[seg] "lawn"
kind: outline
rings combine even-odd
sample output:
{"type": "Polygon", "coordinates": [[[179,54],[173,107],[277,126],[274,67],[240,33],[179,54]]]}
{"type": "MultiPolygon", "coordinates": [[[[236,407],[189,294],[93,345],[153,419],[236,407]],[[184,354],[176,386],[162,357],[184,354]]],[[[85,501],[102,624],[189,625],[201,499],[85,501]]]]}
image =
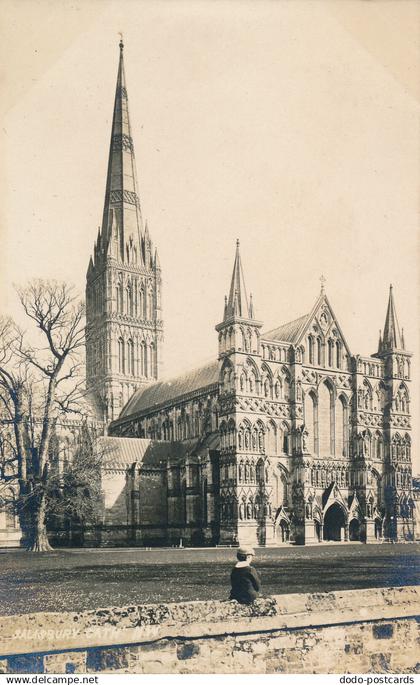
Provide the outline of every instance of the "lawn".
{"type": "MultiPolygon", "coordinates": [[[[1,550],[0,555],[0,615],[40,611],[72,611],[130,604],[227,598],[229,590],[229,574],[235,559],[235,549],[171,549],[147,550],[140,548],[125,549],[63,550],[36,555],[19,550],[1,550]]],[[[264,595],[297,592],[319,592],[342,589],[420,584],[419,571],[420,544],[365,545],[351,544],[257,549],[255,563],[262,578],[264,595]]]]}

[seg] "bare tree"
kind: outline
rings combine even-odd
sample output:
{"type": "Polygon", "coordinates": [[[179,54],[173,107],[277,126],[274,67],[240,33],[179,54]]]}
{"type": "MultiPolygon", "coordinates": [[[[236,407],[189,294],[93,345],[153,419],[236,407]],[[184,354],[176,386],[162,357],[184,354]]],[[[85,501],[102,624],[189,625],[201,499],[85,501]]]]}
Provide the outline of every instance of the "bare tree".
{"type": "Polygon", "coordinates": [[[46,525],[48,494],[51,489],[52,470],[50,442],[59,417],[67,413],[80,411],[80,402],[83,396],[83,381],[80,373],[82,369],[80,355],[84,342],[84,307],[75,294],[72,287],[62,283],[38,280],[17,291],[24,312],[32,323],[34,334],[29,342],[27,335],[9,318],[0,318],[0,402],[2,406],[3,424],[11,426],[12,446],[11,452],[16,460],[19,486],[19,502],[22,526],[26,535],[28,548],[32,551],[47,551],[51,549],[47,536],[46,525]]]}

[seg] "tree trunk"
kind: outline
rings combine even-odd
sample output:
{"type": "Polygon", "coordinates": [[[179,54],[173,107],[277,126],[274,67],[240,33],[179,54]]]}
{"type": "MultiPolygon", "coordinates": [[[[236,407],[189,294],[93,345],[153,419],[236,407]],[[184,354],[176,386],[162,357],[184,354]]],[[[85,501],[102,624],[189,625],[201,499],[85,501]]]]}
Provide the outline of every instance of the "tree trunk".
{"type": "Polygon", "coordinates": [[[46,504],[45,495],[43,492],[37,500],[35,505],[37,509],[34,513],[34,522],[32,532],[32,538],[27,550],[33,552],[43,552],[52,551],[53,548],[50,545],[48,540],[45,520],[46,512],[46,504]]]}

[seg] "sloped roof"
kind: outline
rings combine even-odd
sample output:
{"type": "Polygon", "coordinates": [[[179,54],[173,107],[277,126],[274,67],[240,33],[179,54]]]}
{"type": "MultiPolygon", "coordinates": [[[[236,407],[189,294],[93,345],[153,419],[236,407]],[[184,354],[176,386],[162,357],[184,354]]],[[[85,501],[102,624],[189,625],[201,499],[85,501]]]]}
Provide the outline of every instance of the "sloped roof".
{"type": "Polygon", "coordinates": [[[261,335],[262,340],[268,340],[286,342],[292,343],[296,341],[298,334],[302,327],[308,320],[310,315],[307,314],[290,322],[284,324],[279,327],[261,335]]]}
{"type": "Polygon", "coordinates": [[[102,454],[102,464],[103,468],[126,468],[136,462],[142,462],[146,459],[148,463],[159,463],[160,460],[165,459],[171,448],[171,443],[147,439],[112,437],[107,436],[103,437],[99,437],[96,442],[96,450],[98,454],[102,454]]]}
{"type": "Polygon", "coordinates": [[[217,383],[219,375],[217,358],[198,368],[185,373],[175,378],[165,381],[161,381],[137,390],[123,409],[119,418],[123,418],[168,402],[176,398],[213,384],[217,383]]]}

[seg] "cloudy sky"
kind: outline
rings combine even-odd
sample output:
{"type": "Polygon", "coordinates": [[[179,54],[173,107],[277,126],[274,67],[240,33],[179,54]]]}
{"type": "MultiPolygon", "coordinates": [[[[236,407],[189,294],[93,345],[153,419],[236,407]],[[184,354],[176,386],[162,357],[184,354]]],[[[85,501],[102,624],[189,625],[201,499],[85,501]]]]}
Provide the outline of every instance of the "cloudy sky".
{"type": "Polygon", "coordinates": [[[34,276],[69,280],[83,292],[86,269],[103,208],[106,168],[118,55],[118,31],[124,32],[126,73],[143,213],[160,254],[164,283],[165,375],[174,374],[214,355],[217,349],[214,325],[220,321],[233,265],[235,239],[239,237],[247,285],[266,330],[308,312],[319,293],[321,273],[327,278],[326,290],[353,353],[368,354],[376,351],[379,328],[383,328],[389,284],[393,282],[398,314],[408,346],[419,358],[419,250],[417,225],[419,202],[419,3],[410,0],[250,2],[242,1],[108,1],[2,0],[3,28],[0,45],[2,122],[0,171],[5,193],[1,208],[2,305],[10,312],[16,308],[11,284],[34,276]]]}

